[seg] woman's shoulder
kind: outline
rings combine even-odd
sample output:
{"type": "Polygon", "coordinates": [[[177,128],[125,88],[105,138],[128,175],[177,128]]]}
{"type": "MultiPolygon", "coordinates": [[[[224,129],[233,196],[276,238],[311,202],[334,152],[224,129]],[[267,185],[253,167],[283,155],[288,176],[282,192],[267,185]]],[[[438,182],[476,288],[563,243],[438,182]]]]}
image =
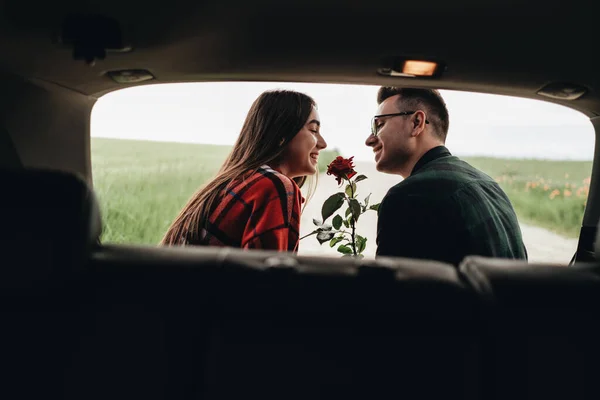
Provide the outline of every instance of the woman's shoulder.
{"type": "Polygon", "coordinates": [[[299,188],[295,181],[283,174],[275,170],[267,165],[263,165],[256,170],[254,177],[257,181],[257,186],[264,190],[284,190],[286,194],[289,194],[299,192],[299,188]]]}

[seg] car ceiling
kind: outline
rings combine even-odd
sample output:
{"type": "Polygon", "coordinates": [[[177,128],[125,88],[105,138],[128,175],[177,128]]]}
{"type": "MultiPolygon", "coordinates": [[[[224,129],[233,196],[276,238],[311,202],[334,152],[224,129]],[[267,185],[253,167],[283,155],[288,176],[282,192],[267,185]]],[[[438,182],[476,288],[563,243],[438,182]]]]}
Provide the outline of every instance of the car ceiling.
{"type": "Polygon", "coordinates": [[[45,81],[92,96],[98,96],[113,90],[131,86],[116,83],[106,75],[107,71],[127,69],[147,69],[157,78],[149,83],[218,80],[266,80],[411,85],[504,94],[543,99],[535,93],[548,82],[566,82],[585,86],[589,92],[578,100],[558,102],[580,110],[591,116],[600,115],[600,63],[595,55],[595,29],[591,1],[535,1],[525,4],[515,1],[486,1],[463,0],[452,2],[437,0],[416,2],[307,0],[234,2],[173,0],[163,3],[106,0],[45,2],[34,6],[26,1],[2,1],[0,20],[0,68],[28,79],[45,81]],[[111,53],[91,66],[72,58],[72,48],[56,41],[62,23],[69,14],[100,14],[116,19],[122,28],[125,42],[133,47],[131,52],[111,53]],[[376,72],[387,56],[433,57],[447,63],[447,70],[440,79],[383,78],[376,72]]]}

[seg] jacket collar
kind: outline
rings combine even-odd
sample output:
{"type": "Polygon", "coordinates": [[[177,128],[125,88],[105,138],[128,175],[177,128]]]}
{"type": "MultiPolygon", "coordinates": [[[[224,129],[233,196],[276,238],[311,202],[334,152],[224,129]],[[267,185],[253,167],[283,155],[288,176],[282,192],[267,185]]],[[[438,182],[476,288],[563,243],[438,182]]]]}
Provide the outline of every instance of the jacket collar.
{"type": "Polygon", "coordinates": [[[441,145],[431,149],[424,154],[415,165],[412,170],[411,175],[412,175],[422,168],[427,164],[439,158],[450,156],[452,155],[448,149],[445,146],[441,145]]]}

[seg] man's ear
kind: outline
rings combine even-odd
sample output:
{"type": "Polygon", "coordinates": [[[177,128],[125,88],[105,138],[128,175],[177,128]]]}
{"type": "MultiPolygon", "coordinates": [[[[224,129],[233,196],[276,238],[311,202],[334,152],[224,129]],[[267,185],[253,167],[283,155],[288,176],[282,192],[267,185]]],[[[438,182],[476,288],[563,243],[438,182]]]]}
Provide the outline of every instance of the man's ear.
{"type": "Polygon", "coordinates": [[[421,132],[425,130],[425,116],[423,112],[419,111],[415,113],[413,121],[414,126],[413,127],[414,132],[414,136],[418,136],[421,132]]]}

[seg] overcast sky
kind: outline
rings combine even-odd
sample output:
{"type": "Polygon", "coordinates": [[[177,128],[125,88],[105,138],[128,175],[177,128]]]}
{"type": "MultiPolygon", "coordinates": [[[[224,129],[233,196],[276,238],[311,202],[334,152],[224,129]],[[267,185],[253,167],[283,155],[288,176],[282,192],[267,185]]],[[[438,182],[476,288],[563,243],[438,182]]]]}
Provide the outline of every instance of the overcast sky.
{"type": "MultiPolygon", "coordinates": [[[[346,156],[354,155],[357,160],[372,160],[372,151],[363,144],[370,131],[370,121],[376,110],[376,86],[249,82],[163,84],[125,89],[106,95],[99,99],[92,112],[91,135],[97,137],[233,145],[251,104],[262,91],[279,88],[294,89],[310,95],[317,102],[322,124],[322,133],[331,148],[337,148],[346,156]]],[[[576,111],[560,106],[540,101],[500,96],[443,90],[442,94],[447,104],[450,115],[450,128],[447,145],[453,153],[460,155],[483,155],[505,157],[591,160],[593,156],[593,128],[588,118],[576,111]]]]}

